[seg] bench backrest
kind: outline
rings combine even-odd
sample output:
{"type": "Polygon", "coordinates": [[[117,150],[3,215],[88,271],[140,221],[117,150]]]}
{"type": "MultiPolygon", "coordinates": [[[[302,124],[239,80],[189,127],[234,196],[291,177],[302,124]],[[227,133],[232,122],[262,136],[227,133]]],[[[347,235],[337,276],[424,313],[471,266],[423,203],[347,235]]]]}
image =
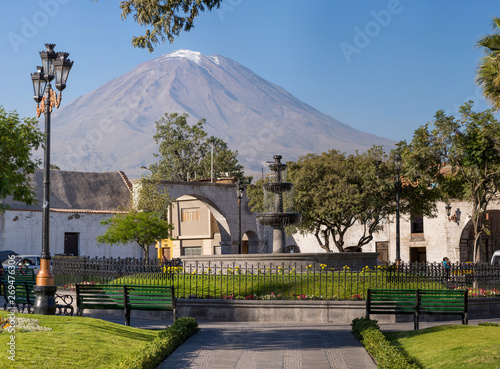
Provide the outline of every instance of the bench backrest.
{"type": "Polygon", "coordinates": [[[135,285],[126,285],[125,287],[127,291],[127,303],[129,308],[133,310],[139,310],[143,309],[152,310],[164,310],[167,308],[175,308],[176,302],[173,286],[157,286],[135,285]]]}
{"type": "Polygon", "coordinates": [[[468,300],[468,290],[419,290],[419,310],[422,312],[432,312],[436,313],[441,312],[451,313],[453,312],[460,313],[467,312],[468,300]]]}
{"type": "Polygon", "coordinates": [[[368,289],[367,306],[371,313],[390,311],[399,312],[412,312],[418,310],[420,312],[445,312],[450,313],[454,312],[459,313],[467,312],[468,300],[468,290],[462,290],[390,290],[368,289]]]}
{"type": "Polygon", "coordinates": [[[34,290],[35,282],[31,281],[22,281],[8,282],[3,279],[2,284],[3,284],[4,298],[7,303],[14,304],[33,304],[35,300],[35,295],[34,290]]]}
{"type": "Polygon", "coordinates": [[[394,311],[404,313],[412,313],[416,311],[417,299],[417,291],[408,289],[392,290],[388,290],[368,289],[367,308],[369,307],[372,313],[381,312],[390,312],[394,311]]]}
{"type": "Polygon", "coordinates": [[[11,270],[6,268],[2,277],[2,281],[6,281],[7,282],[12,281],[17,282],[15,281],[20,281],[35,282],[36,278],[35,274],[33,269],[27,268],[16,268],[14,269],[14,273],[10,273],[11,270]]]}
{"type": "Polygon", "coordinates": [[[125,297],[124,292],[124,287],[119,285],[94,285],[76,284],[77,300],[77,306],[85,306],[103,309],[109,308],[110,309],[117,309],[124,308],[125,297]]]}
{"type": "Polygon", "coordinates": [[[164,310],[169,308],[175,308],[176,301],[173,286],[158,286],[136,285],[92,285],[76,284],[77,300],[77,306],[105,309],[107,308],[112,309],[124,308],[126,305],[128,309],[137,310],[164,310]]]}

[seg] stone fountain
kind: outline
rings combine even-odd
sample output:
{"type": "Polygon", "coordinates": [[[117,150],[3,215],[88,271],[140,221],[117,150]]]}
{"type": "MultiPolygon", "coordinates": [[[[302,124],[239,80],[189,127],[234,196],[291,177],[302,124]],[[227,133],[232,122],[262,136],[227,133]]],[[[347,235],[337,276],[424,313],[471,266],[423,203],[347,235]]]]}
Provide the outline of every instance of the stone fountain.
{"type": "Polygon", "coordinates": [[[270,164],[269,168],[273,173],[272,182],[265,183],[263,186],[265,192],[265,196],[270,193],[273,196],[272,211],[257,216],[257,220],[261,225],[273,227],[273,244],[272,253],[282,253],[285,245],[285,226],[300,223],[301,219],[301,214],[290,212],[284,212],[283,199],[283,195],[291,191],[293,187],[293,184],[288,182],[282,182],[282,174],[286,169],[288,165],[281,163],[282,155],[275,155],[274,158],[275,161],[270,164]]]}

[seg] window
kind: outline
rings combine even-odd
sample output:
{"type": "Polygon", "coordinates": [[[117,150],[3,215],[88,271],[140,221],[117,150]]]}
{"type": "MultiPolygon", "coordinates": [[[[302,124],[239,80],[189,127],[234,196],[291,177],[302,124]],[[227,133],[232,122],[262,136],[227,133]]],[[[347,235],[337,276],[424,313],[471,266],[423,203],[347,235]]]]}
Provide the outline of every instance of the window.
{"type": "Polygon", "coordinates": [[[424,233],[424,226],[423,219],[423,215],[419,214],[416,215],[412,214],[411,217],[411,233],[414,234],[418,233],[419,234],[424,233]]]}
{"type": "Polygon", "coordinates": [[[181,209],[181,222],[189,222],[200,221],[200,208],[183,208],[185,209],[181,209]]]}
{"type": "Polygon", "coordinates": [[[200,246],[197,246],[193,247],[184,247],[183,249],[183,253],[185,256],[194,255],[201,255],[202,253],[202,247],[200,246]]]}

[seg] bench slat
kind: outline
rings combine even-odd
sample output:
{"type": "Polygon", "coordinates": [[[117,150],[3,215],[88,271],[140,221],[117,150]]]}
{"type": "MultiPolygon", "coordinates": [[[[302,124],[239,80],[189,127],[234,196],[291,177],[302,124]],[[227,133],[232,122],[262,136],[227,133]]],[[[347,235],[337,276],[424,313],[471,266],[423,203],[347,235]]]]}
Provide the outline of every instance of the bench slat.
{"type": "Polygon", "coordinates": [[[366,304],[366,314],[368,318],[372,314],[414,314],[414,327],[418,330],[419,314],[458,314],[462,315],[462,324],[468,324],[467,310],[468,300],[468,291],[456,290],[397,290],[369,289],[366,304]]]}
{"type": "Polygon", "coordinates": [[[122,285],[82,285],[76,284],[77,298],[77,314],[80,316],[84,309],[123,309],[125,313],[125,324],[130,326],[130,310],[169,311],[174,311],[174,322],[176,318],[176,302],[173,286],[122,285]]]}

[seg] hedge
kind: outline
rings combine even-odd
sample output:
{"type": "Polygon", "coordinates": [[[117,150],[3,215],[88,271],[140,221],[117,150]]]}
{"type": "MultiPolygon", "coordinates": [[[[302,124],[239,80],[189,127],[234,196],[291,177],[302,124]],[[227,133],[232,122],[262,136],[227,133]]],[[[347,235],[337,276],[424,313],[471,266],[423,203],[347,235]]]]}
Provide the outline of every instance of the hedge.
{"type": "Polygon", "coordinates": [[[197,322],[192,318],[180,318],[174,322],[174,324],[166,329],[159,332],[157,337],[152,341],[148,343],[139,350],[133,352],[124,360],[120,364],[119,368],[130,369],[154,369],[162,363],[171,353],[191,336],[199,330],[197,322]]]}
{"type": "Polygon", "coordinates": [[[372,320],[368,318],[364,317],[354,319],[351,324],[353,334],[363,345],[367,351],[375,360],[379,369],[421,369],[418,365],[410,362],[406,356],[396,347],[391,345],[380,330],[376,320],[372,320]]]}

